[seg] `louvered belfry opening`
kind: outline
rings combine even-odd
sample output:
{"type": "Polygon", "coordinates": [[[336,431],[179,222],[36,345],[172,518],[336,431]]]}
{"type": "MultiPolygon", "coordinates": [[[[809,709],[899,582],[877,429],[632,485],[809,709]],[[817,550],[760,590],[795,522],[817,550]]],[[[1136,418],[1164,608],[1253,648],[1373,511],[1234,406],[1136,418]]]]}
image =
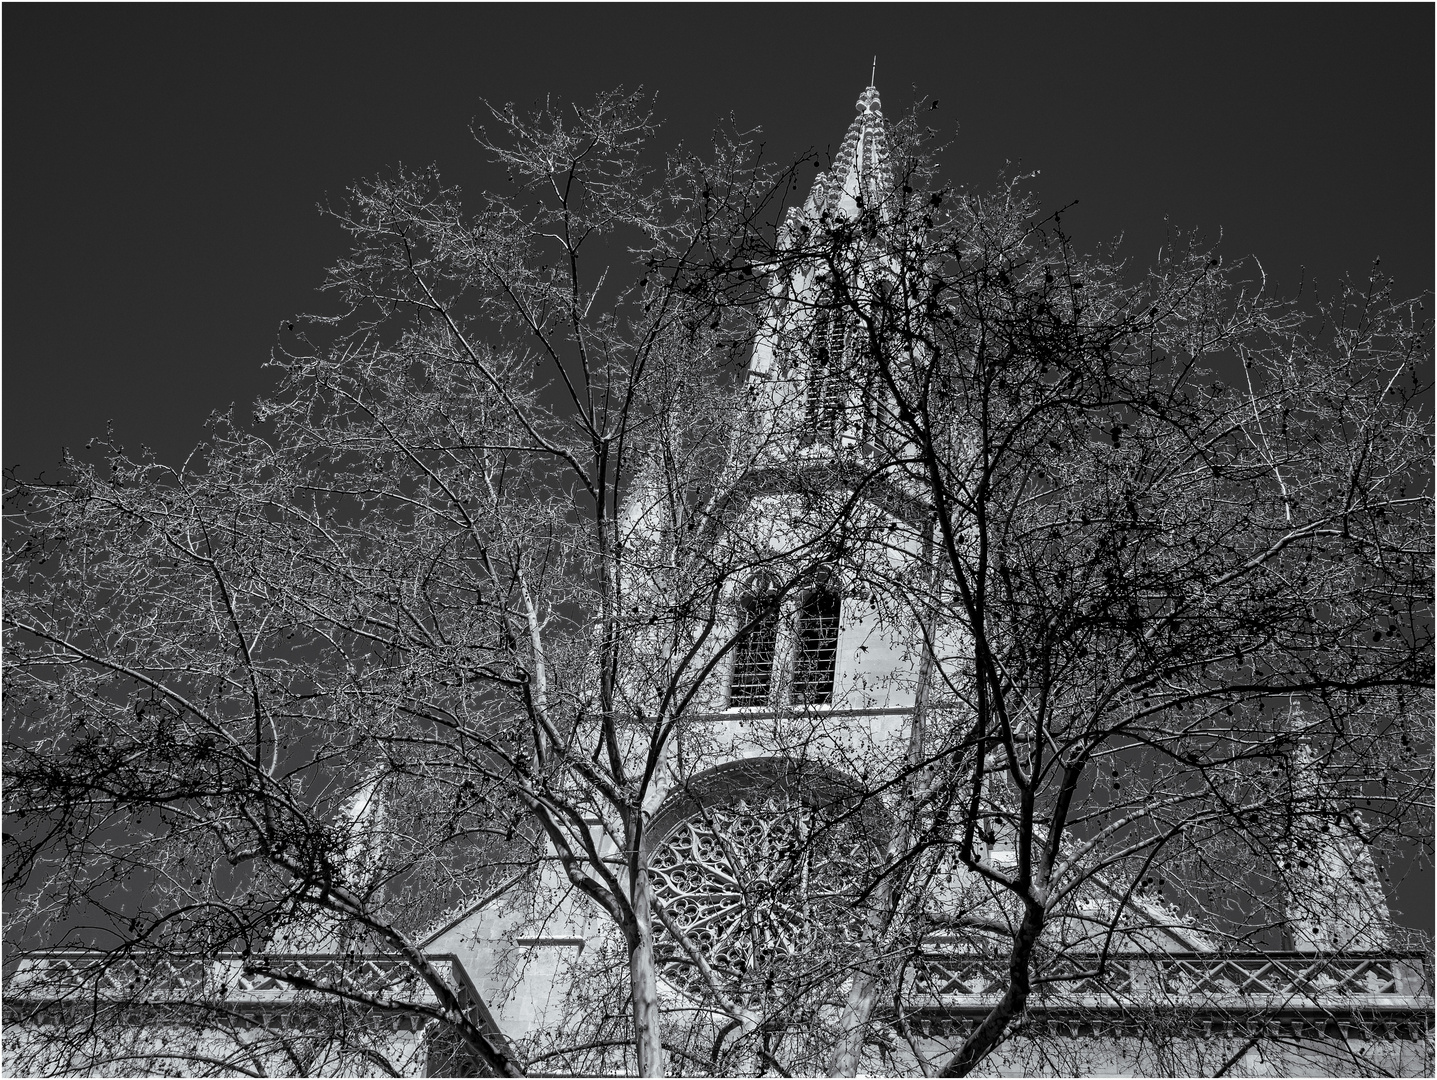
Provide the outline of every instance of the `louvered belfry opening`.
{"type": "Polygon", "coordinates": [[[769,583],[760,583],[749,590],[739,603],[739,624],[748,626],[735,645],[729,700],[730,707],[764,706],[770,703],[777,642],[779,617],[777,596],[769,583]]]}
{"type": "Polygon", "coordinates": [[[824,578],[815,581],[799,593],[795,623],[795,655],[791,702],[796,705],[824,705],[832,703],[836,668],[837,649],[841,610],[841,596],[832,579],[824,578]]]}
{"type": "Polygon", "coordinates": [[[802,431],[803,444],[836,445],[871,452],[883,442],[886,426],[885,397],[876,366],[856,315],[836,307],[826,290],[819,298],[805,345],[808,357],[802,431]]]}
{"type": "Polygon", "coordinates": [[[812,441],[830,442],[843,431],[846,399],[844,382],[848,340],[847,323],[843,313],[832,311],[828,304],[821,301],[816,313],[809,347],[810,353],[805,421],[805,432],[812,441]]]}

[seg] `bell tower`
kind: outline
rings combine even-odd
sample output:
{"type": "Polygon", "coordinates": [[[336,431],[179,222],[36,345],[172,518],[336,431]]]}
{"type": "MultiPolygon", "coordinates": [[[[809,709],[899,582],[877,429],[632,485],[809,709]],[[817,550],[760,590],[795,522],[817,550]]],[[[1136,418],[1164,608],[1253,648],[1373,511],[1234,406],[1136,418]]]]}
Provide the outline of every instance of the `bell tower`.
{"type": "MultiPolygon", "coordinates": [[[[767,555],[765,568],[732,585],[729,610],[738,637],[709,699],[716,721],[733,725],[781,714],[844,716],[852,727],[879,715],[906,715],[912,708],[916,667],[912,627],[890,617],[879,621],[872,597],[845,562],[871,556],[859,542],[846,552],[817,542],[803,530],[822,518],[804,511],[822,498],[853,488],[855,475],[881,470],[883,402],[862,318],[865,294],[877,297],[886,269],[880,250],[844,230],[868,215],[880,221],[888,215],[894,177],[878,89],[870,84],[857,99],[856,111],[829,169],[819,172],[803,204],[789,209],[780,228],[766,315],[757,333],[748,368],[751,425],[762,441],[751,471],[764,474],[745,514],[753,542],[767,555]]],[[[734,743],[733,757],[752,756],[734,743]]]]}
{"type": "Polygon", "coordinates": [[[648,850],[655,896],[676,925],[655,928],[661,974],[673,993],[699,1003],[715,977],[739,1009],[811,1032],[814,1071],[825,1071],[854,940],[865,935],[863,890],[875,880],[892,827],[883,798],[875,797],[911,757],[921,696],[923,641],[912,606],[894,589],[874,585],[910,575],[928,518],[870,501],[866,489],[885,468],[884,411],[864,320],[864,297],[877,297],[888,268],[877,240],[892,196],[894,177],[878,89],[866,87],[830,169],[820,172],[803,204],[788,211],[780,229],[767,310],[749,362],[750,418],[760,449],[738,540],[752,555],[754,573],[729,583],[730,655],[718,667],[706,711],[681,725],[670,762],[672,769],[653,804],[648,850]],[[707,953],[707,976],[688,947],[695,942],[707,953]],[[846,522],[842,538],[825,529],[840,517],[846,522]]]}

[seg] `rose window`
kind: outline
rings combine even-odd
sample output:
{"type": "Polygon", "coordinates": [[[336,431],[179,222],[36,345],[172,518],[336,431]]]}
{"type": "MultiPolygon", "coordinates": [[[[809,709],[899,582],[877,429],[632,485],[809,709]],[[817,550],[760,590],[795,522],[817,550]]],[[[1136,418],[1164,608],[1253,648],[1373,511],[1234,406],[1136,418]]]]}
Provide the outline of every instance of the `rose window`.
{"type": "MultiPolygon", "coordinates": [[[[746,998],[768,991],[784,971],[819,960],[826,948],[850,936],[857,927],[853,904],[862,875],[863,853],[871,849],[854,824],[816,810],[785,794],[750,803],[741,799],[727,805],[708,807],[680,822],[657,847],[650,861],[655,896],[702,954],[727,992],[746,998]]],[[[671,985],[698,996],[704,992],[704,978],[681,944],[656,921],[655,944],[661,972],[671,985]]]]}

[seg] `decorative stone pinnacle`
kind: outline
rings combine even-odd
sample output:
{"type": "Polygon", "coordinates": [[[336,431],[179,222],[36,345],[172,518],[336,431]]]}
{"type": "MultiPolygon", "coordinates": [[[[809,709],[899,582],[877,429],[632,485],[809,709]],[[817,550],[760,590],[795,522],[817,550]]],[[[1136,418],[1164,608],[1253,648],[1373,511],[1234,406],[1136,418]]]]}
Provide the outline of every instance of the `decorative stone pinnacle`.
{"type": "Polygon", "coordinates": [[[858,202],[873,204],[880,199],[891,177],[887,137],[877,87],[870,84],[860,95],[856,105],[858,114],[851,122],[835,155],[830,169],[818,173],[804,205],[804,213],[815,219],[838,212],[846,200],[849,204],[843,212],[852,215],[858,202]]]}

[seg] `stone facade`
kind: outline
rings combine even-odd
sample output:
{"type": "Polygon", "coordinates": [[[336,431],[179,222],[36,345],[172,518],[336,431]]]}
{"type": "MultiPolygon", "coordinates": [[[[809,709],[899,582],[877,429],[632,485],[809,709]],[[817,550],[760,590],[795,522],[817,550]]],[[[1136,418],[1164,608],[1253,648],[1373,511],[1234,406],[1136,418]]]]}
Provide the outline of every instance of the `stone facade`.
{"type": "MultiPolygon", "coordinates": [[[[1349,821],[1326,830],[1314,816],[1305,891],[1288,900],[1312,915],[1294,949],[1235,957],[1217,951],[1202,928],[1146,901],[1133,902],[1143,916],[1099,978],[1036,996],[1012,1043],[983,1070],[995,1074],[1174,1074],[1226,1066],[1229,1075],[1334,1075],[1352,1069],[1351,1049],[1378,1071],[1412,1076],[1430,1071],[1431,991],[1428,959],[1392,948],[1385,900],[1368,852],[1349,821]]],[[[745,946],[726,939],[720,887],[695,901],[705,878],[742,873],[757,881],[765,869],[740,853],[698,875],[679,872],[703,860],[705,837],[726,829],[756,852],[780,849],[783,814],[791,812],[799,785],[830,785],[841,800],[843,780],[905,760],[920,694],[921,645],[917,627],[883,615],[880,602],[844,586],[842,566],[831,569],[843,597],[829,692],[818,705],[800,701],[795,691],[801,644],[775,631],[769,670],[755,675],[746,655],[730,663],[701,716],[681,731],[669,763],[682,759],[652,798],[651,852],[660,898],[691,910],[717,955],[739,957],[745,946]]],[[[572,980],[594,977],[584,958],[602,953],[606,929],[555,874],[537,909],[476,915],[433,938],[431,947],[461,958],[507,1036],[533,1046],[541,1033],[573,1026],[572,980]]],[[[873,435],[871,411],[851,385],[822,385],[830,370],[816,355],[795,359],[792,342],[800,336],[832,358],[845,347],[843,327],[825,325],[797,336],[789,323],[821,308],[822,277],[809,267],[776,284],[774,309],[755,343],[748,371],[762,422],[798,437],[774,440],[786,463],[811,460],[817,472],[833,457],[861,452],[873,435]]],[[[941,938],[932,940],[911,975],[919,1007],[911,1018],[927,1056],[938,1061],[991,1007],[1004,985],[1006,957],[974,955],[941,938]]],[[[876,205],[889,171],[889,147],[878,91],[866,88],[830,171],[820,173],[804,206],[789,213],[780,234],[792,238],[822,215],[853,218],[861,204],[876,205]]],[[[753,501],[751,542],[780,552],[794,548],[798,498],[780,491],[753,501]]],[[[920,1075],[919,1061],[897,1050],[865,1060],[865,1070],[920,1075]]],[[[932,903],[940,908],[972,885],[959,870],[954,885],[935,887],[932,903]]],[[[683,1005],[684,958],[673,951],[670,1004],[683,1005]]],[[[626,517],[634,536],[642,536],[642,487],[626,517]]],[[[1098,890],[1085,901],[1094,911],[1110,910],[1117,899],[1098,890]]],[[[936,648],[961,655],[964,641],[939,641],[936,648]]],[[[785,622],[794,637],[803,613],[795,609],[785,622]]],[[[989,855],[1001,860],[1002,837],[996,837],[989,855]]],[[[1082,961],[1080,944],[1066,962],[1082,961]]]]}

